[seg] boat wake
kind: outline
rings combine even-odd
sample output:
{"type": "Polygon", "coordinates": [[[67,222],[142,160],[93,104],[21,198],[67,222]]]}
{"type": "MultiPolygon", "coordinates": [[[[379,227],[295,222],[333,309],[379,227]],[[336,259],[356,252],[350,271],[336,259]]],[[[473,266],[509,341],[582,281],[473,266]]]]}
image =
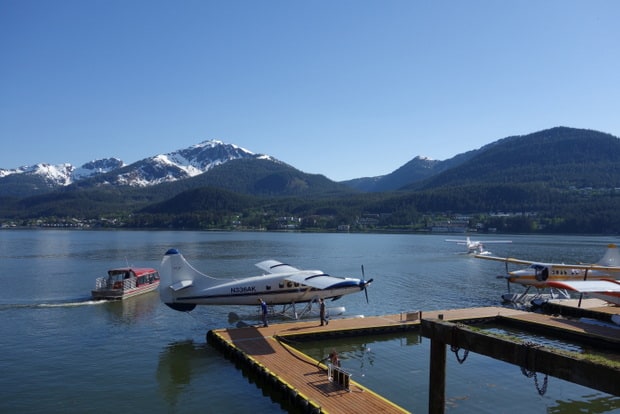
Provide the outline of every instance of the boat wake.
{"type": "Polygon", "coordinates": [[[77,301],[68,302],[54,303],[44,303],[36,305],[36,307],[52,308],[55,307],[74,307],[81,306],[100,305],[108,302],[101,300],[97,300],[87,299],[89,300],[77,301]]]}
{"type": "Polygon", "coordinates": [[[42,303],[37,303],[5,304],[0,304],[0,311],[23,308],[29,309],[38,308],[57,308],[72,307],[85,306],[98,305],[103,304],[108,302],[101,300],[93,300],[90,298],[86,299],[73,299],[66,301],[54,301],[42,303]]]}

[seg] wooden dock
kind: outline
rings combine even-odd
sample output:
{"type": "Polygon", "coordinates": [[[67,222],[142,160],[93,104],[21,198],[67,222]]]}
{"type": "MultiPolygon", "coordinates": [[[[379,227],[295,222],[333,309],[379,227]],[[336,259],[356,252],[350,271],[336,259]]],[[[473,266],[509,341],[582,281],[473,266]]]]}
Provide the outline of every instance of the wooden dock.
{"type": "MultiPolygon", "coordinates": [[[[356,412],[402,413],[406,410],[352,380],[347,389],[328,379],[325,365],[287,345],[287,340],[300,335],[318,338],[343,336],[376,335],[419,329],[423,329],[422,334],[444,347],[456,338],[454,327],[489,319],[514,322],[526,327],[530,325],[536,329],[553,329],[605,341],[620,349],[620,330],[583,324],[557,316],[544,315],[501,307],[486,307],[426,312],[411,312],[392,315],[358,318],[334,319],[326,326],[320,326],[317,320],[274,323],[267,327],[251,327],[212,330],[207,333],[207,341],[255,376],[256,381],[279,395],[292,410],[311,413],[328,413],[332,414],[356,412]],[[450,334],[442,333],[442,329],[449,329],[450,334]]],[[[459,332],[460,346],[467,350],[468,332],[459,332]]],[[[608,380],[617,382],[620,378],[620,368],[610,370],[612,377],[608,380]]],[[[476,343],[485,342],[485,338],[477,334],[476,343]]],[[[610,392],[620,392],[613,384],[610,392]]],[[[471,351],[485,353],[484,348],[471,351]]],[[[531,351],[524,352],[531,357],[531,351]]]]}

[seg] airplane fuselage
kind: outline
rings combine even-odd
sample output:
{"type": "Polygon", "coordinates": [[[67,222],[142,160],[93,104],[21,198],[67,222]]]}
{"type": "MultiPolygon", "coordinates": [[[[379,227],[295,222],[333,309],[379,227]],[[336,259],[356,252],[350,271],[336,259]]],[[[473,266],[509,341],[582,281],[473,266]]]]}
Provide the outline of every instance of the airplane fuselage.
{"type": "Polygon", "coordinates": [[[199,305],[257,305],[259,297],[263,299],[267,304],[273,305],[308,302],[320,298],[327,299],[361,291],[358,279],[343,278],[342,283],[329,289],[317,289],[294,282],[285,280],[286,274],[267,275],[251,277],[239,280],[233,280],[203,289],[190,287],[177,297],[176,301],[180,303],[193,303],[199,305]]]}
{"type": "Polygon", "coordinates": [[[580,280],[597,280],[609,278],[620,279],[620,273],[617,271],[605,271],[579,268],[555,267],[551,265],[534,264],[526,268],[509,272],[507,278],[512,283],[543,288],[547,286],[547,282],[553,281],[580,280]]]}

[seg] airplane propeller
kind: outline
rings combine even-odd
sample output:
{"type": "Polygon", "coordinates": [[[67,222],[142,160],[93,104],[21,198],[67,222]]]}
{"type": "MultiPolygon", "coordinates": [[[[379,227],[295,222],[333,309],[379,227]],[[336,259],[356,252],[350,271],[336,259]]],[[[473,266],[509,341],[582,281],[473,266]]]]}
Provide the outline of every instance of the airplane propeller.
{"type": "Polygon", "coordinates": [[[364,290],[367,303],[369,303],[368,295],[367,290],[367,286],[371,283],[372,283],[374,279],[371,278],[370,280],[366,281],[365,278],[364,266],[362,265],[361,264],[362,279],[360,285],[363,289],[364,290]]]}

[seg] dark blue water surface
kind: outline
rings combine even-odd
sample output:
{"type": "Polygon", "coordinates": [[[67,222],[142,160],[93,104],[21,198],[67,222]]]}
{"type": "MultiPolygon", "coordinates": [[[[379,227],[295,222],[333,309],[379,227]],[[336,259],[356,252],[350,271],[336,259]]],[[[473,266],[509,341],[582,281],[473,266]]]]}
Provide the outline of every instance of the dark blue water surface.
{"type": "MultiPolygon", "coordinates": [[[[360,277],[363,264],[367,278],[374,278],[367,305],[363,293],[346,296],[334,304],[346,307],[348,316],[394,314],[406,311],[501,305],[500,296],[506,289],[505,282],[494,277],[505,270],[502,263],[479,260],[463,254],[462,247],[445,241],[446,236],[425,235],[108,231],[0,230],[0,412],[39,413],[43,412],[256,413],[285,412],[278,401],[274,401],[205,341],[207,330],[231,326],[228,317],[230,311],[252,319],[258,309],[226,306],[200,307],[188,314],[176,312],[160,303],[157,292],[119,302],[92,302],[89,295],[97,277],[104,275],[109,268],[127,265],[158,267],[167,248],[178,248],[197,269],[216,277],[241,277],[261,274],[253,264],[271,257],[301,268],[322,270],[330,274],[360,277]]],[[[620,413],[620,398],[553,378],[525,376],[518,367],[471,353],[463,365],[448,354],[447,411],[462,413],[578,413],[620,413]],[[543,395],[538,391],[546,384],[543,395]]],[[[345,366],[353,373],[353,379],[413,412],[428,412],[429,341],[414,334],[405,335],[332,340],[298,345],[306,352],[320,360],[331,348],[339,348],[345,366]]],[[[512,243],[486,246],[496,255],[560,262],[595,262],[603,253],[607,244],[617,239],[601,237],[495,236],[491,239],[510,239],[512,243]]]]}

